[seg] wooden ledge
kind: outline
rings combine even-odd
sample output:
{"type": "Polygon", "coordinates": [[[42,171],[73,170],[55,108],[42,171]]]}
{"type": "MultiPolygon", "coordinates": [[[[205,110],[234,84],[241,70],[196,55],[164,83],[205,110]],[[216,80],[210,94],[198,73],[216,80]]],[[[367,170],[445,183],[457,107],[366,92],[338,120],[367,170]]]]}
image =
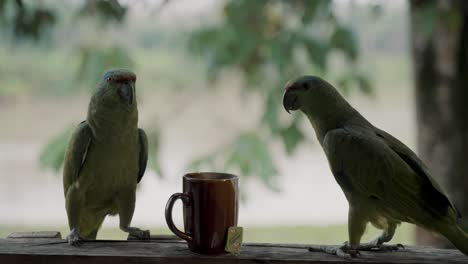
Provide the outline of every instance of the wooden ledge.
{"type": "Polygon", "coordinates": [[[362,252],[362,256],[349,261],[322,253],[308,252],[307,245],[281,244],[265,244],[247,243],[243,245],[241,254],[237,256],[227,254],[215,256],[200,255],[189,251],[185,242],[171,240],[149,241],[108,241],[98,240],[84,243],[79,249],[68,245],[65,240],[54,238],[36,238],[24,237],[22,238],[14,238],[0,239],[0,263],[4,264],[15,263],[46,263],[50,264],[61,263],[81,263],[85,264],[100,263],[106,264],[135,263],[246,263],[341,263],[349,262],[358,263],[462,263],[468,263],[468,257],[456,250],[437,249],[426,247],[408,247],[397,252],[362,252]]]}
{"type": "Polygon", "coordinates": [[[38,238],[52,239],[54,238],[61,239],[61,233],[57,231],[38,231],[36,232],[15,232],[11,234],[7,237],[7,239],[11,239],[28,238],[35,238],[40,239],[38,238]]]}

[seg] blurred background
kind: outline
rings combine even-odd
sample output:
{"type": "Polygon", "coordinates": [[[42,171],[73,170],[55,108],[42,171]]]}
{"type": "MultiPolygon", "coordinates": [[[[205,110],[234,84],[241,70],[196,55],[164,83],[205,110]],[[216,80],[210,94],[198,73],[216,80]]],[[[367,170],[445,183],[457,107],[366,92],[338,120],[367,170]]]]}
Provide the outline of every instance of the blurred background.
{"type": "MultiPolygon", "coordinates": [[[[221,1],[159,0],[74,0],[64,1],[0,0],[0,238],[14,231],[37,230],[60,230],[64,237],[68,232],[61,177],[63,155],[72,129],[85,118],[89,100],[98,80],[107,69],[124,67],[136,71],[140,118],[139,125],[149,134],[150,166],[139,187],[133,224],[151,230],[153,234],[169,233],[164,220],[164,208],[169,195],[182,190],[182,175],[190,171],[227,171],[241,176],[241,203],[239,224],[245,228],[245,242],[264,242],[337,244],[347,240],[347,202],[329,170],[328,164],[309,123],[300,113],[287,114],[282,108],[281,101],[284,84],[290,79],[307,74],[319,75],[333,83],[363,115],[375,125],[394,135],[420,154],[462,212],[468,213],[467,181],[468,169],[465,158],[468,154],[468,109],[464,104],[468,96],[466,89],[468,65],[468,9],[463,1],[289,0],[227,0],[221,1]]],[[[411,225],[402,224],[392,242],[447,246],[445,241],[411,225]]],[[[108,217],[97,238],[124,239],[126,234],[119,231],[117,217],[108,217]]],[[[369,226],[363,241],[373,238],[380,232],[369,226]]],[[[177,203],[175,211],[178,225],[182,227],[181,206],[177,203]]]]}

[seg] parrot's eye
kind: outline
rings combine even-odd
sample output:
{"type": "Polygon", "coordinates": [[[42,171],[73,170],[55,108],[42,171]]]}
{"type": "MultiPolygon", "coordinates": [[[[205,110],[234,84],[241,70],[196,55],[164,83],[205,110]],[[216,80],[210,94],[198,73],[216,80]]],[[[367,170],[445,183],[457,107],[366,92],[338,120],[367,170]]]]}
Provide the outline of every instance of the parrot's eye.
{"type": "Polygon", "coordinates": [[[106,81],[107,79],[107,82],[111,82],[112,81],[112,77],[107,77],[106,81]]]}

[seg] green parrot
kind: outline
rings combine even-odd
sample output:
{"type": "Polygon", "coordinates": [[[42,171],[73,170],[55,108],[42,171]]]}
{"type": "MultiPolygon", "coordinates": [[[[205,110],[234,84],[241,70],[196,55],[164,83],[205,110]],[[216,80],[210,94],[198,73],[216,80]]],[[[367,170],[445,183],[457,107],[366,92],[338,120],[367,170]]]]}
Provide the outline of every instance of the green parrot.
{"type": "Polygon", "coordinates": [[[130,226],[135,207],[137,183],[141,181],[146,168],[148,155],[148,145],[146,133],[137,126],[138,120],[138,112],[135,91],[136,74],[128,70],[121,69],[107,72],[100,81],[96,90],[90,101],[86,120],[80,123],[71,137],[65,156],[63,174],[63,184],[66,203],[66,209],[70,231],[67,240],[70,245],[79,246],[84,239],[91,240],[95,239],[98,231],[106,216],[119,214],[120,226],[121,230],[141,239],[149,239],[149,231],[130,226]]]}
{"type": "Polygon", "coordinates": [[[343,98],[333,86],[319,77],[311,76],[304,76],[286,85],[283,100],[283,105],[286,111],[301,110],[307,117],[315,130],[317,138],[325,153],[335,179],[342,189],[349,204],[348,221],[349,241],[339,247],[324,246],[311,248],[310,251],[323,251],[347,258],[358,256],[360,250],[396,250],[402,245],[382,245],[391,240],[398,225],[402,222],[409,222],[447,237],[463,254],[468,255],[468,235],[460,226],[462,222],[461,216],[454,205],[439,185],[431,176],[427,168],[414,152],[396,138],[374,126],[368,121],[343,98]],[[383,231],[381,235],[367,244],[359,244],[368,222],[383,231]]]}

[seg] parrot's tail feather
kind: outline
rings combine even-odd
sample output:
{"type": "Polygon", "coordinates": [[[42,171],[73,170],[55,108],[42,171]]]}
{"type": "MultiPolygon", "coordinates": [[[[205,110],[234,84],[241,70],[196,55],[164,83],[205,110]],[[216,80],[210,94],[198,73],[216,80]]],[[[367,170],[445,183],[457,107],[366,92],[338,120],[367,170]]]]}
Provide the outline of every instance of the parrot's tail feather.
{"type": "Polygon", "coordinates": [[[448,240],[453,243],[454,246],[467,256],[468,256],[468,233],[463,230],[459,225],[454,225],[447,228],[443,228],[445,229],[441,230],[441,234],[445,236],[448,240]]]}

